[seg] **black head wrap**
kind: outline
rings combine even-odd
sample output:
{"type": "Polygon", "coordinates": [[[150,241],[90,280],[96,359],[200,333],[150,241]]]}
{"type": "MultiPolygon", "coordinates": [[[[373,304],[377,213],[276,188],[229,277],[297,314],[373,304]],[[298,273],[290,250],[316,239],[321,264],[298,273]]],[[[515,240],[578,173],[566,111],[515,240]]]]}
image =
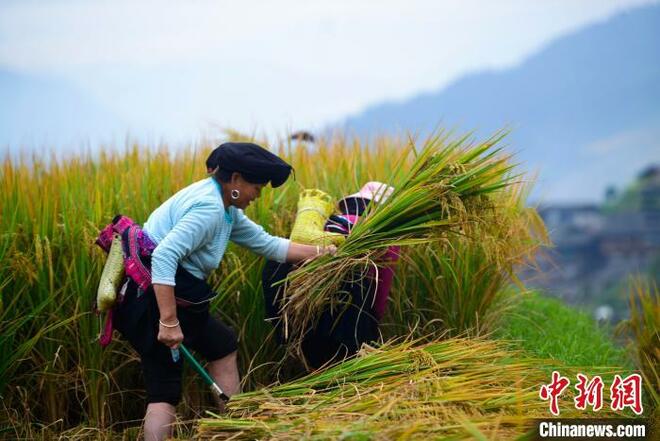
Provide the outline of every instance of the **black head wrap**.
{"type": "Polygon", "coordinates": [[[257,183],[266,183],[271,182],[272,187],[278,187],[286,181],[292,169],[290,165],[276,155],[254,143],[240,142],[228,142],[222,144],[214,150],[207,159],[206,163],[207,169],[213,170],[217,167],[227,172],[239,172],[248,182],[257,183]]]}

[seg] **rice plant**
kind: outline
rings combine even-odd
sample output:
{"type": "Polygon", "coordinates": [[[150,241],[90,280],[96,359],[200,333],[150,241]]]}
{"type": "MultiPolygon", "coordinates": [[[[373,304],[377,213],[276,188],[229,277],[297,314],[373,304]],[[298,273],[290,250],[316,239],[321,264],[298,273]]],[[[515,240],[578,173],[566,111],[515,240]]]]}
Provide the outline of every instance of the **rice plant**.
{"type": "Polygon", "coordinates": [[[406,273],[398,275],[392,297],[390,313],[385,321],[392,329],[386,335],[393,336],[414,332],[419,336],[431,334],[436,336],[443,332],[449,335],[485,335],[494,330],[497,321],[512,302],[512,296],[503,293],[515,291],[508,288],[513,284],[521,285],[516,276],[516,270],[523,266],[535,265],[535,252],[550,243],[544,226],[535,209],[526,206],[527,183],[515,183],[508,186],[506,190],[490,196],[491,208],[480,212],[480,222],[472,224],[470,234],[450,235],[445,240],[418,247],[412,247],[402,254],[405,261],[406,273]],[[415,324],[414,328],[400,329],[396,326],[415,324]]]}
{"type": "Polygon", "coordinates": [[[654,281],[638,277],[630,281],[629,298],[630,318],[619,325],[617,331],[622,334],[626,334],[629,340],[629,345],[633,351],[635,362],[644,380],[647,395],[655,411],[655,418],[660,421],[660,367],[660,318],[660,292],[654,281]]]}
{"type": "MultiPolygon", "coordinates": [[[[95,343],[102,321],[91,311],[105,256],[93,243],[97,233],[118,212],[143,223],[151,211],[179,189],[206,176],[204,160],[214,146],[211,142],[178,150],[130,144],[121,152],[101,151],[96,159],[86,154],[59,161],[36,156],[17,163],[5,159],[0,170],[0,369],[1,420],[11,437],[29,437],[40,433],[67,432],[72,439],[106,431],[119,433],[139,424],[144,410],[144,395],[138,357],[120,338],[104,351],[95,343]]],[[[265,189],[261,198],[247,210],[248,216],[274,234],[289,236],[299,191],[304,188],[319,188],[337,197],[355,192],[365,181],[378,180],[396,186],[398,193],[387,203],[371,213],[373,232],[366,221],[341,253],[364,260],[364,246],[384,247],[396,236],[399,244],[409,244],[399,265],[383,330],[387,336],[405,335],[419,321],[439,324],[431,340],[451,329],[457,334],[479,322],[482,327],[497,290],[510,282],[509,265],[516,264],[526,248],[516,245],[530,237],[524,226],[525,211],[508,161],[488,155],[497,149],[500,135],[483,143],[472,144],[467,137],[455,139],[445,134],[428,141],[434,148],[417,150],[411,140],[386,137],[369,142],[341,137],[320,138],[314,151],[299,145],[270,145],[295,166],[295,178],[279,189],[265,189]],[[424,199],[412,189],[421,189],[431,170],[443,171],[453,187],[430,186],[437,196],[447,195],[432,209],[452,216],[438,220],[412,214],[424,208],[424,199]],[[490,216],[502,221],[492,225],[498,232],[477,263],[474,237],[482,237],[476,225],[480,217],[490,216]],[[493,261],[496,272],[483,271],[477,290],[443,272],[458,264],[460,255],[466,260],[462,270],[465,279],[479,274],[479,268],[493,261]],[[427,240],[450,227],[457,230],[450,240],[434,240],[433,250],[445,263],[430,258],[426,252],[427,240]],[[400,203],[407,203],[403,215],[393,216],[400,203]],[[470,198],[463,200],[451,196],[453,191],[470,198]],[[434,155],[447,146],[452,147],[443,155],[434,155]],[[487,202],[479,193],[492,190],[489,194],[487,202]],[[424,309],[420,318],[410,312],[424,309]],[[477,313],[465,312],[474,304],[477,313]],[[460,298],[446,298],[449,291],[460,298]]],[[[239,337],[239,356],[244,391],[294,378],[301,372],[276,344],[270,324],[263,321],[263,300],[260,284],[261,258],[241,248],[230,246],[220,268],[209,280],[219,294],[211,309],[237,330],[239,337]]],[[[193,375],[186,375],[183,402],[179,409],[182,418],[193,418],[214,402],[193,375]]]]}

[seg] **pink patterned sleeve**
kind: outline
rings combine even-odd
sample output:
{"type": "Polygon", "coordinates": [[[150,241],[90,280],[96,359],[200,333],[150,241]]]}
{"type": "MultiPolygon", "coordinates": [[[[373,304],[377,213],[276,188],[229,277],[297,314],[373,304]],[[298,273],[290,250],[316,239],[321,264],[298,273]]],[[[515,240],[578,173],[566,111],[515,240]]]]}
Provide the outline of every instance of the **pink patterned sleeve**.
{"type": "Polygon", "coordinates": [[[388,262],[385,267],[380,267],[378,273],[378,283],[375,295],[374,306],[374,314],[379,321],[381,320],[386,310],[387,302],[393,279],[395,266],[399,256],[400,247],[397,246],[393,246],[388,248],[384,258],[388,262]]]}

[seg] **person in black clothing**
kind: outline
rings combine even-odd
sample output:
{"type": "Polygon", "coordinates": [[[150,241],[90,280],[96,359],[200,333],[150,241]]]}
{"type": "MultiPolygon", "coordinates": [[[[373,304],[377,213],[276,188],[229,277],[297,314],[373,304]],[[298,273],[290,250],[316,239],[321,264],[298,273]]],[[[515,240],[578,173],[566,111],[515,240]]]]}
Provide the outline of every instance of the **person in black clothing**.
{"type": "MultiPolygon", "coordinates": [[[[377,285],[373,275],[366,271],[362,274],[355,274],[352,280],[343,282],[337,296],[342,306],[333,310],[328,309],[323,310],[316,325],[306,330],[302,344],[302,352],[309,367],[316,369],[324,365],[345,359],[356,354],[364,342],[368,343],[378,340],[380,336],[378,329],[379,319],[382,312],[375,311],[377,285]]],[[[353,225],[364,212],[372,201],[376,202],[388,196],[392,189],[379,183],[370,183],[358,193],[345,197],[338,204],[341,214],[331,216],[325,224],[325,231],[348,235],[353,225]],[[376,189],[369,192],[365,192],[365,188],[376,189]],[[387,189],[386,193],[379,191],[387,189]],[[379,187],[372,184],[381,184],[379,187]]],[[[285,344],[283,324],[280,315],[280,301],[282,297],[283,284],[273,286],[284,279],[295,266],[291,264],[282,264],[272,261],[267,261],[262,273],[266,319],[274,325],[279,344],[285,344]]]]}

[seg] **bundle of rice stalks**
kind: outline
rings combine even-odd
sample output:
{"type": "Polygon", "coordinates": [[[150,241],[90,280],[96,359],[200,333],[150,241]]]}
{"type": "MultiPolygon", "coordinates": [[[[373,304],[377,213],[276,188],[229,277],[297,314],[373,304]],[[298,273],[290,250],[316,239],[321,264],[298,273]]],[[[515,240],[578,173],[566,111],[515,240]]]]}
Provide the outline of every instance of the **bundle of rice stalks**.
{"type": "MultiPolygon", "coordinates": [[[[457,338],[418,346],[411,342],[365,350],[357,357],[293,382],[234,396],[229,403],[229,416],[199,420],[198,436],[203,439],[230,437],[234,439],[331,439],[353,437],[357,439],[392,439],[410,436],[421,439],[484,437],[491,439],[510,439],[529,430],[530,418],[548,416],[548,404],[539,399],[538,387],[548,381],[547,374],[538,367],[549,362],[527,358],[506,348],[502,343],[480,339],[457,338]]],[[[563,417],[577,416],[569,391],[561,397],[560,407],[563,417]]]]}
{"type": "Polygon", "coordinates": [[[340,308],[336,294],[342,282],[361,277],[372,267],[376,267],[384,250],[391,246],[405,246],[446,240],[449,233],[469,235],[481,218],[479,214],[492,207],[488,195],[511,184],[515,178],[510,172],[513,167],[506,156],[500,154],[499,144],[505,134],[500,133],[482,143],[473,146],[467,136],[451,142],[446,135],[438,135],[427,140],[422,150],[418,154],[412,142],[401,158],[397,173],[388,181],[396,190],[386,201],[367,211],[335,255],[313,260],[289,275],[284,297],[281,301],[285,330],[294,349],[305,331],[315,320],[324,307],[340,308]],[[404,165],[410,153],[416,154],[416,159],[408,170],[404,165]]]}

